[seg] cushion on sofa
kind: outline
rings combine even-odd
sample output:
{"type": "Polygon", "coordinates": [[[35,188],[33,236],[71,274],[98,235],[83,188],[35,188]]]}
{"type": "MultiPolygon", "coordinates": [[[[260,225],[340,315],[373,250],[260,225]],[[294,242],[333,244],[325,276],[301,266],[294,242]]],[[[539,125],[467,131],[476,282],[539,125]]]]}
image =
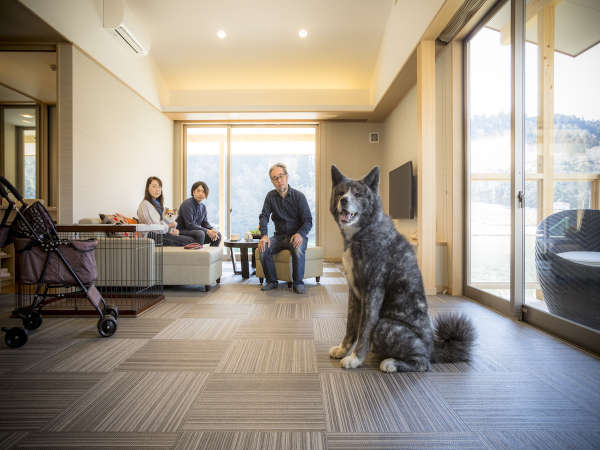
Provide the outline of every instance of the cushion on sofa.
{"type": "Polygon", "coordinates": [[[174,264],[179,265],[188,265],[192,266],[196,265],[205,265],[207,266],[221,260],[222,256],[222,249],[219,247],[210,247],[206,246],[200,249],[194,250],[188,250],[181,247],[171,247],[165,246],[163,249],[163,265],[170,265],[174,264]]]}
{"type": "MultiPolygon", "coordinates": [[[[305,257],[305,261],[312,260],[319,260],[324,258],[324,251],[323,247],[307,247],[305,257]]],[[[274,262],[287,262],[291,256],[289,250],[283,250],[274,256],[274,262]]]]}

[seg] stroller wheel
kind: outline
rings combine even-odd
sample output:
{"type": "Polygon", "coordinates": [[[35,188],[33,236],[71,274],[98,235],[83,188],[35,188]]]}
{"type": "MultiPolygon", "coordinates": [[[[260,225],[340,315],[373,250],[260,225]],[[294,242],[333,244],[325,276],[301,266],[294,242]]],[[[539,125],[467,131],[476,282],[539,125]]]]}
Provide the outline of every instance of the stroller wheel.
{"type": "Polygon", "coordinates": [[[97,326],[99,334],[103,337],[108,337],[112,336],[115,332],[117,328],[117,320],[113,316],[109,315],[105,315],[104,317],[100,319],[97,326]]]}
{"type": "Polygon", "coordinates": [[[34,330],[40,327],[42,323],[42,317],[39,311],[32,311],[22,319],[23,325],[27,330],[34,330]]]}
{"type": "Polygon", "coordinates": [[[119,315],[119,312],[117,306],[113,305],[107,305],[105,310],[105,314],[110,315],[111,315],[116,319],[118,319],[119,315]]]}
{"type": "Polygon", "coordinates": [[[5,337],[5,341],[6,345],[12,348],[18,348],[22,346],[27,342],[28,338],[27,332],[24,328],[14,327],[9,329],[3,329],[6,333],[5,337]]]}

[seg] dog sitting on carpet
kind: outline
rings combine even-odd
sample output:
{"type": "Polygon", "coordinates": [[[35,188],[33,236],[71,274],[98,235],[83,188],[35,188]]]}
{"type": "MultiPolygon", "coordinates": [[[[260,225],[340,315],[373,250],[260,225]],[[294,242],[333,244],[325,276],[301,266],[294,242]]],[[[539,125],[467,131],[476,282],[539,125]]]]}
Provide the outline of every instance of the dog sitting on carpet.
{"type": "Polygon", "coordinates": [[[343,264],[349,288],[346,334],[341,344],[330,349],[330,358],[341,359],[341,366],[348,369],[360,367],[370,350],[385,357],[380,364],[380,371],[391,372],[428,371],[432,362],[452,362],[469,360],[475,339],[475,330],[470,319],[464,315],[448,313],[438,315],[433,326],[429,313],[422,278],[414,251],[409,243],[395,228],[390,218],[384,214],[378,192],[379,168],[375,166],[363,180],[353,180],[346,177],[333,164],[332,169],[332,190],[330,210],[339,227],[344,240],[343,264]]]}

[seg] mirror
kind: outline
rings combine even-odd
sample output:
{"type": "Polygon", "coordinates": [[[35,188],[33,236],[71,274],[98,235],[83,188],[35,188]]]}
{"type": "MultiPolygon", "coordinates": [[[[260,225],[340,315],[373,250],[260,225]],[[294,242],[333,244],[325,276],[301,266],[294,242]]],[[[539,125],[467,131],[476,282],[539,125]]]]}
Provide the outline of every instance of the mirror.
{"type": "Polygon", "coordinates": [[[24,198],[31,199],[40,197],[39,186],[40,156],[40,145],[38,137],[39,111],[37,105],[0,105],[0,116],[2,120],[2,128],[0,134],[2,141],[1,146],[3,151],[0,166],[0,172],[14,185],[24,198]]]}

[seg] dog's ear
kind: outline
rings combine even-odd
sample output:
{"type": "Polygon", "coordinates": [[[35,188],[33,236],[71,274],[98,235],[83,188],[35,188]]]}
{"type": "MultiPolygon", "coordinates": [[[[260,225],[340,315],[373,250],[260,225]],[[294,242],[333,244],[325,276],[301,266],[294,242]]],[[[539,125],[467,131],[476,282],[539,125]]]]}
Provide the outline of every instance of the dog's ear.
{"type": "Polygon", "coordinates": [[[332,181],[332,185],[335,186],[347,179],[339,170],[335,165],[332,165],[331,168],[332,181]]]}
{"type": "Polygon", "coordinates": [[[362,180],[373,192],[378,193],[379,178],[380,170],[378,166],[375,166],[362,180]]]}
{"type": "Polygon", "coordinates": [[[177,210],[179,209],[175,208],[173,210],[174,213],[177,213],[177,210]]]}

